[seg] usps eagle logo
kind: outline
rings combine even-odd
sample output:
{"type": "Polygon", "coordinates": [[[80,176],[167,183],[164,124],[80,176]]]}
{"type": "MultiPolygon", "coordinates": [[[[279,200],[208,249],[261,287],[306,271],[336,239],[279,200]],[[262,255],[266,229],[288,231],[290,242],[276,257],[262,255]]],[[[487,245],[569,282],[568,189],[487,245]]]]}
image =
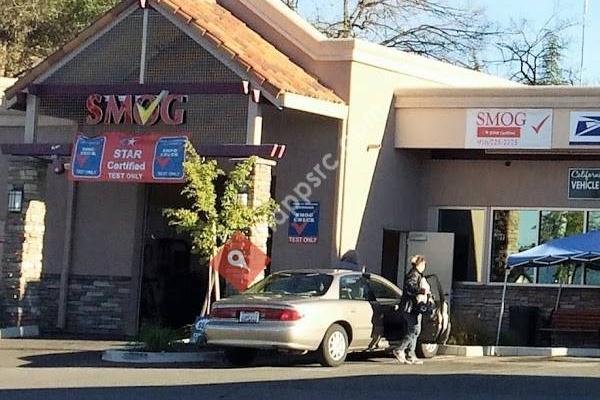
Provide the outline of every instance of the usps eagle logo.
{"type": "Polygon", "coordinates": [[[582,116],[578,118],[577,126],[575,132],[575,137],[600,137],[600,116],[582,116]]]}

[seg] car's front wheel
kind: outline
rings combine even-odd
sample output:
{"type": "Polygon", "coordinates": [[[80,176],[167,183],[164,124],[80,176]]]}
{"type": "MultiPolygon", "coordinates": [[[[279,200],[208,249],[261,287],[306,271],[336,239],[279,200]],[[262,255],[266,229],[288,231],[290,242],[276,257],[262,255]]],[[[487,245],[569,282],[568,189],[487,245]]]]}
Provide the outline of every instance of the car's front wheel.
{"type": "Polygon", "coordinates": [[[225,357],[231,365],[241,367],[251,365],[257,355],[257,350],[249,348],[226,348],[225,351],[225,357]]]}
{"type": "Polygon", "coordinates": [[[337,367],[344,363],[348,350],[348,335],[345,329],[340,324],[333,324],[327,331],[324,336],[323,340],[319,349],[319,357],[321,365],[329,367],[337,367]]]}
{"type": "Polygon", "coordinates": [[[437,353],[439,349],[439,345],[436,343],[419,343],[416,348],[416,352],[418,357],[421,358],[429,359],[434,357],[437,353]]]}

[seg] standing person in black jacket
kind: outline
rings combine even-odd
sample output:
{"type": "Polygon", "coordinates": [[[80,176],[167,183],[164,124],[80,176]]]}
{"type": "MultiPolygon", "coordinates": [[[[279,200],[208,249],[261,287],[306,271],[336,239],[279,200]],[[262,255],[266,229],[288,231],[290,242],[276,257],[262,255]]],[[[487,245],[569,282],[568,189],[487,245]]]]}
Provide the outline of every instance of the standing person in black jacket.
{"type": "Polygon", "coordinates": [[[423,275],[426,265],[426,260],[424,256],[418,255],[411,258],[412,269],[405,275],[402,298],[400,304],[400,311],[402,312],[407,324],[407,331],[405,335],[398,345],[393,350],[394,355],[401,364],[413,364],[417,365],[423,363],[416,356],[415,351],[418,337],[421,331],[421,322],[422,316],[417,309],[418,298],[427,294],[425,289],[422,285],[423,275]]]}

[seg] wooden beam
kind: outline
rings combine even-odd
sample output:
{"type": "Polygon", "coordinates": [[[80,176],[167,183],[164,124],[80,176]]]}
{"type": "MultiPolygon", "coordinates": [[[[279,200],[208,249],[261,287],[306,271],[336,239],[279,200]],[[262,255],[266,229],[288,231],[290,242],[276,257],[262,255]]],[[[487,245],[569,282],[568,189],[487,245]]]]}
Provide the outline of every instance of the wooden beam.
{"type": "Polygon", "coordinates": [[[25,129],[24,136],[24,143],[35,143],[37,140],[38,113],[39,103],[39,97],[30,93],[28,93],[26,99],[25,129]]]}
{"type": "MultiPolygon", "coordinates": [[[[200,156],[212,158],[245,158],[255,156],[267,159],[282,159],[285,155],[287,149],[285,145],[273,144],[256,145],[234,144],[226,145],[203,145],[196,148],[200,156]]],[[[3,154],[17,156],[44,157],[58,156],[59,157],[70,157],[72,152],[72,144],[68,143],[50,144],[42,144],[38,143],[34,144],[21,143],[19,144],[4,144],[0,145],[3,154]]]]}
{"type": "Polygon", "coordinates": [[[76,210],[77,182],[69,182],[68,195],[67,199],[66,222],[64,241],[62,265],[60,277],[59,298],[58,310],[57,327],[60,329],[66,329],[66,322],[68,299],[68,293],[69,277],[72,263],[73,235],[75,215],[76,210]]]}
{"type": "Polygon", "coordinates": [[[250,95],[248,105],[247,130],[247,135],[246,144],[251,145],[260,145],[262,141],[263,120],[261,107],[260,103],[254,101],[254,99],[250,95]]]}
{"type": "Polygon", "coordinates": [[[207,95],[244,94],[244,89],[242,81],[238,82],[193,83],[134,84],[121,84],[117,85],[109,84],[82,85],[70,84],[32,84],[28,86],[28,92],[36,96],[77,95],[82,95],[99,94],[108,95],[112,94],[119,95],[139,95],[159,93],[163,90],[167,90],[172,93],[183,94],[203,94],[207,95]]]}

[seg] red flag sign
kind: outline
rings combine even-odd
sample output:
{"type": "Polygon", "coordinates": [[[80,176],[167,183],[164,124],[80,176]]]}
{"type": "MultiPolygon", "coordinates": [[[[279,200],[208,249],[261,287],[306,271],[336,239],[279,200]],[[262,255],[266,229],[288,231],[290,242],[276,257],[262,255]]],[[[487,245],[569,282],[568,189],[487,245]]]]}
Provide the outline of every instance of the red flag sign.
{"type": "Polygon", "coordinates": [[[211,267],[219,273],[222,277],[239,291],[243,291],[247,289],[264,269],[271,259],[258,247],[251,242],[245,235],[240,232],[236,232],[229,241],[225,244],[211,261],[211,267]]]}

